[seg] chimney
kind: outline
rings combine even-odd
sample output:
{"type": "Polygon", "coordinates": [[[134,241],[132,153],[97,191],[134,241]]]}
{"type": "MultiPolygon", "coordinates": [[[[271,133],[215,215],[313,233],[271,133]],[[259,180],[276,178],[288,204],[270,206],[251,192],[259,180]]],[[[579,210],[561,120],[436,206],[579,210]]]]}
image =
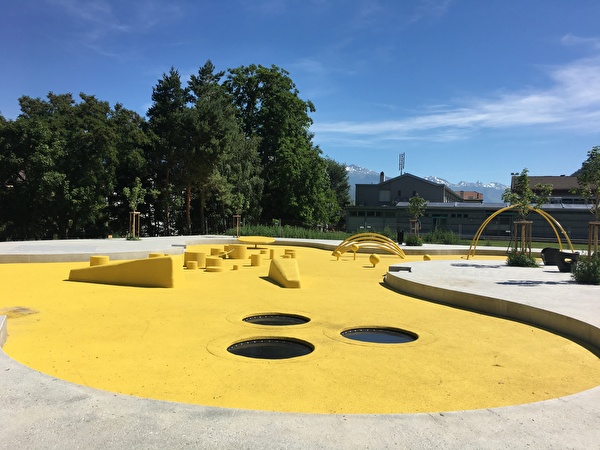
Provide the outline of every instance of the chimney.
{"type": "Polygon", "coordinates": [[[385,180],[385,175],[383,171],[381,172],[380,173],[380,183],[383,183],[385,180]]]}

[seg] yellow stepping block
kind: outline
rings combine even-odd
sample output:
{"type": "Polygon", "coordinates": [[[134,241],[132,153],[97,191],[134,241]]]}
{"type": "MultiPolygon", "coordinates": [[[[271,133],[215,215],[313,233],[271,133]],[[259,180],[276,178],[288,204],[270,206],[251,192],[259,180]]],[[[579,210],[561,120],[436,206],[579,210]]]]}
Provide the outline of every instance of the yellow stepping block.
{"type": "Polygon", "coordinates": [[[70,270],[69,281],[74,281],[118,285],[122,285],[146,287],[160,287],[171,288],[175,287],[177,278],[182,270],[180,266],[176,264],[173,256],[163,256],[145,259],[105,264],[70,270]]]}
{"type": "Polygon", "coordinates": [[[285,259],[277,259],[271,260],[268,277],[269,278],[285,288],[300,288],[300,277],[298,265],[296,259],[289,258],[285,259]]]}

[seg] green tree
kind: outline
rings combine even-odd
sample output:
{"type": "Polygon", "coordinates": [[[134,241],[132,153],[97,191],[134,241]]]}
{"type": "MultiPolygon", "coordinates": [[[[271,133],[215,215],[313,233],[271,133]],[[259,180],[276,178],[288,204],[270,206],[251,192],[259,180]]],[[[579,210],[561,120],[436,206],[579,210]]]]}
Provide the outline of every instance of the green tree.
{"type": "Polygon", "coordinates": [[[4,225],[4,239],[38,239],[45,238],[54,231],[51,217],[55,194],[54,189],[48,186],[57,175],[54,170],[56,161],[63,152],[63,144],[57,141],[47,125],[40,120],[21,118],[9,123],[1,131],[0,146],[0,172],[3,185],[0,198],[0,220],[4,225]]]}
{"type": "Polygon", "coordinates": [[[548,202],[553,188],[550,184],[538,184],[534,185],[535,191],[531,189],[528,173],[528,169],[524,168],[519,176],[513,177],[511,189],[506,189],[502,196],[502,200],[515,208],[518,214],[520,221],[515,223],[515,231],[510,239],[515,241],[513,250],[508,254],[508,264],[521,266],[525,265],[530,266],[536,266],[535,260],[531,255],[531,222],[524,221],[532,208],[535,209],[548,202]]]}
{"type": "MultiPolygon", "coordinates": [[[[409,199],[409,203],[407,209],[411,218],[411,223],[410,232],[416,236],[418,241],[420,242],[419,235],[420,227],[419,218],[423,216],[428,205],[428,201],[419,196],[419,193],[409,199]]],[[[422,245],[419,242],[418,245],[422,245]]]]}
{"type": "MultiPolygon", "coordinates": [[[[117,103],[111,116],[111,122],[115,129],[116,140],[115,144],[118,153],[115,177],[115,188],[109,200],[108,208],[110,219],[109,226],[112,233],[124,234],[127,230],[130,208],[127,202],[123,201],[123,190],[130,187],[134,179],[139,178],[142,186],[148,195],[148,199],[156,197],[156,192],[153,188],[152,178],[148,172],[148,166],[146,155],[150,152],[152,139],[147,122],[136,112],[124,108],[121,104],[117,103]]],[[[149,208],[147,203],[141,203],[140,209],[142,216],[150,218],[153,208],[149,208]]],[[[151,227],[144,221],[144,227],[148,232],[151,227]]]]}
{"type": "Polygon", "coordinates": [[[335,224],[337,224],[343,216],[345,208],[351,204],[350,193],[350,187],[348,175],[346,168],[346,164],[338,162],[330,158],[325,158],[327,174],[329,181],[329,187],[335,197],[330,216],[330,221],[335,224]]]}
{"type": "Polygon", "coordinates": [[[590,150],[588,151],[587,158],[582,164],[582,166],[577,175],[577,179],[579,186],[578,192],[591,204],[590,211],[594,216],[596,221],[600,221],[600,146],[595,146],[590,150]]]}
{"type": "Polygon", "coordinates": [[[417,194],[409,199],[409,203],[407,209],[411,218],[414,220],[419,220],[419,218],[423,216],[428,205],[428,201],[419,196],[419,194],[417,194]]]}
{"type": "Polygon", "coordinates": [[[35,99],[26,96],[19,98],[22,114],[9,128],[2,151],[8,178],[12,187],[5,200],[13,205],[28,209],[14,215],[12,222],[14,235],[26,238],[85,236],[97,236],[106,233],[107,218],[105,209],[108,197],[114,187],[114,175],[116,156],[114,133],[109,120],[111,110],[109,104],[82,93],[78,104],[74,101],[71,94],[57,95],[49,92],[47,100],[35,99]]]}
{"type": "Polygon", "coordinates": [[[595,223],[590,221],[589,226],[588,254],[591,259],[593,254],[594,262],[582,262],[582,264],[589,264],[591,271],[594,266],[598,276],[598,260],[599,256],[598,251],[598,231],[600,219],[600,147],[594,146],[588,153],[587,159],[582,163],[582,167],[578,172],[577,178],[579,186],[579,191],[587,200],[591,205],[590,210],[595,218],[595,223]]]}
{"type": "Polygon", "coordinates": [[[210,217],[211,223],[220,225],[225,228],[229,227],[233,214],[241,214],[244,221],[251,223],[257,223],[261,215],[261,199],[264,182],[260,175],[260,161],[254,140],[248,140],[241,134],[238,139],[235,139],[219,163],[217,170],[218,176],[213,179],[215,187],[211,192],[207,213],[210,217]]]}
{"type": "Polygon", "coordinates": [[[191,209],[192,191],[196,190],[199,197],[199,211],[200,233],[206,233],[206,201],[212,193],[222,193],[221,198],[228,198],[223,194],[228,192],[228,180],[217,171],[219,166],[228,153],[235,147],[244,144],[244,138],[236,116],[236,110],[231,97],[219,83],[225,72],[215,72],[215,67],[209,59],[199,70],[198,75],[192,75],[188,83],[193,100],[193,105],[189,113],[188,136],[189,140],[183,155],[182,170],[186,193],[186,224],[188,233],[191,233],[191,209]]]}
{"type": "Polygon", "coordinates": [[[142,185],[140,178],[136,176],[134,184],[131,188],[127,187],[123,187],[123,194],[127,201],[130,211],[137,211],[138,205],[144,203],[145,200],[146,190],[142,185]]]}
{"type": "Polygon", "coordinates": [[[514,206],[521,220],[524,220],[532,208],[538,208],[542,205],[548,202],[553,188],[550,184],[538,184],[534,185],[535,191],[531,189],[528,173],[528,169],[524,168],[520,174],[513,178],[513,182],[511,188],[507,188],[502,195],[502,201],[514,206]]]}
{"type": "Polygon", "coordinates": [[[153,139],[153,144],[147,157],[154,187],[159,193],[156,202],[156,209],[161,211],[155,219],[158,233],[170,235],[177,218],[172,216],[172,211],[177,209],[181,203],[181,198],[177,191],[177,185],[181,183],[178,172],[181,168],[181,157],[186,151],[189,141],[188,127],[190,122],[189,104],[191,97],[188,89],[183,87],[179,72],[172,67],[168,74],[164,74],[153,89],[152,96],[152,104],[147,113],[149,120],[149,126],[153,139]]]}
{"type": "Polygon", "coordinates": [[[69,231],[70,234],[99,236],[106,235],[108,230],[107,200],[114,190],[116,169],[118,162],[118,152],[116,146],[116,134],[111,122],[112,111],[108,102],[98,100],[95,96],[88,95],[81,93],[80,97],[82,101],[75,105],[73,110],[74,120],[65,133],[67,155],[64,161],[65,167],[63,172],[67,177],[69,182],[71,201],[69,214],[71,223],[69,231]]]}
{"type": "Polygon", "coordinates": [[[313,103],[299,99],[299,92],[286,71],[275,66],[267,67],[252,65],[229,70],[225,85],[233,96],[246,138],[257,138],[262,170],[262,177],[265,183],[262,203],[263,219],[282,218],[311,225],[326,222],[328,218],[327,203],[330,199],[326,167],[319,148],[313,145],[309,128],[312,122],[308,114],[315,111],[313,103]]]}

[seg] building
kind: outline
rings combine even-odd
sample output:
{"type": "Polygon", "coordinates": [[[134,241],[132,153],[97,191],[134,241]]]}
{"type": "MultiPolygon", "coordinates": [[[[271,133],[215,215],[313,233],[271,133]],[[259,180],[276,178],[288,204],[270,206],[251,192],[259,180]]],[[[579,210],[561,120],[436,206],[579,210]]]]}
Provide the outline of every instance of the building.
{"type": "MultiPolygon", "coordinates": [[[[467,239],[472,238],[485,220],[500,209],[508,206],[503,203],[482,203],[483,195],[480,199],[467,199],[465,193],[456,193],[443,184],[437,184],[410,174],[406,174],[389,180],[384,180],[383,173],[379,184],[356,184],[356,206],[346,207],[346,229],[350,232],[383,232],[386,228],[394,232],[402,230],[408,233],[410,216],[407,210],[409,198],[417,194],[429,202],[424,215],[420,220],[420,229],[422,234],[436,230],[449,230],[467,239]]],[[[587,240],[588,224],[594,218],[584,200],[571,192],[577,185],[576,177],[530,177],[531,189],[538,183],[556,185],[550,204],[543,205],[542,209],[554,217],[573,240],[587,240]]],[[[516,211],[507,211],[495,217],[486,228],[482,238],[487,239],[501,239],[510,237],[513,222],[517,217],[516,211]]],[[[533,221],[532,229],[535,239],[556,239],[555,232],[545,219],[533,211],[527,218],[533,221]]]]}
{"type": "MultiPolygon", "coordinates": [[[[416,176],[407,173],[385,181],[385,175],[381,171],[379,184],[356,184],[355,199],[356,206],[393,206],[400,202],[408,202],[411,197],[418,195],[428,201],[445,203],[456,202],[463,202],[464,198],[444,184],[432,182],[416,176]]],[[[483,194],[479,194],[482,200],[483,200],[483,194]]]]}
{"type": "Polygon", "coordinates": [[[465,202],[470,202],[483,203],[483,194],[475,191],[462,191],[462,190],[458,192],[465,202]]]}
{"type": "MultiPolygon", "coordinates": [[[[579,188],[577,177],[561,175],[561,176],[529,176],[530,188],[536,193],[536,185],[542,185],[549,184],[553,187],[550,199],[550,204],[585,204],[586,201],[574,192],[579,188]]],[[[511,189],[518,177],[514,175],[511,180],[511,189]]]]}

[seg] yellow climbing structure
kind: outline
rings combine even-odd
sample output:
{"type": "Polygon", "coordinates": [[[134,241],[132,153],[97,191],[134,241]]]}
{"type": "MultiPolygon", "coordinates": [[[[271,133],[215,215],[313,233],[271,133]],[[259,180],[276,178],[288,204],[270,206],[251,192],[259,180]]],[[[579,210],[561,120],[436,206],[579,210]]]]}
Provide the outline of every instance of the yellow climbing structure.
{"type": "Polygon", "coordinates": [[[356,252],[361,248],[364,248],[387,251],[404,259],[406,255],[396,242],[385,236],[375,233],[360,233],[349,237],[342,241],[331,255],[338,257],[348,251],[352,251],[356,256],[356,252]]]}
{"type": "MultiPolygon", "coordinates": [[[[572,244],[567,233],[557,220],[548,213],[540,209],[529,206],[528,210],[533,211],[541,215],[546,220],[553,230],[557,239],[559,246],[559,248],[562,252],[563,246],[558,230],[559,230],[564,237],[571,251],[574,252],[572,244]]],[[[512,205],[500,209],[488,217],[482,224],[476,233],[471,242],[468,253],[467,258],[468,259],[475,256],[476,248],[479,240],[484,230],[487,226],[495,217],[504,212],[513,209],[516,205],[512,205]]]]}

